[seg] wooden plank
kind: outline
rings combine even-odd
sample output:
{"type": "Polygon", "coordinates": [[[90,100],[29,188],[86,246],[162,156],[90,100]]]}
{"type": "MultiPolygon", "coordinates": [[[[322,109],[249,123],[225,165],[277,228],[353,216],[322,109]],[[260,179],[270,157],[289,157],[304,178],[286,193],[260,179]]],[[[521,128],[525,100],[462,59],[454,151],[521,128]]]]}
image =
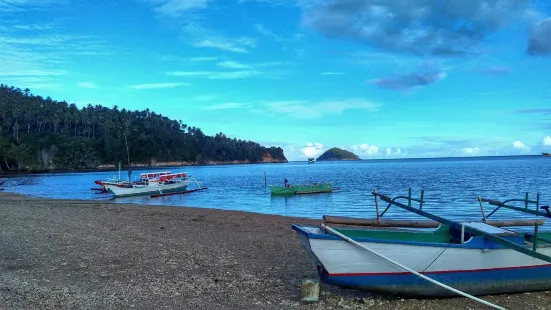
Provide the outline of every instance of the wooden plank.
{"type": "MultiPolygon", "coordinates": [[[[363,226],[389,227],[430,228],[435,228],[439,226],[438,222],[430,220],[391,220],[380,218],[379,220],[376,218],[356,218],[324,215],[323,220],[325,223],[332,224],[363,226]]],[[[486,224],[496,227],[527,226],[542,225],[546,222],[543,219],[517,219],[513,220],[487,220],[486,224]]]]}
{"type": "Polygon", "coordinates": [[[499,236],[514,236],[518,235],[518,233],[513,231],[507,230],[497,227],[489,225],[485,223],[477,222],[462,222],[461,224],[467,227],[475,228],[486,233],[499,236]]]}
{"type": "Polygon", "coordinates": [[[379,219],[381,220],[366,218],[368,219],[333,216],[324,215],[323,218],[324,223],[337,224],[348,225],[367,226],[390,227],[400,227],[423,228],[437,228],[440,224],[434,221],[420,220],[393,220],[379,219]]]}
{"type": "MultiPolygon", "coordinates": [[[[465,230],[472,234],[485,237],[490,240],[494,242],[510,249],[515,250],[526,255],[551,263],[551,256],[544,255],[522,246],[520,246],[514,243],[497,236],[492,235],[478,229],[471,227],[464,226],[465,230]]],[[[441,217],[424,211],[413,208],[398,202],[394,201],[389,197],[385,195],[374,193],[374,195],[378,195],[382,200],[402,208],[406,210],[428,218],[443,224],[445,224],[458,229],[461,229],[461,224],[441,217]]]]}

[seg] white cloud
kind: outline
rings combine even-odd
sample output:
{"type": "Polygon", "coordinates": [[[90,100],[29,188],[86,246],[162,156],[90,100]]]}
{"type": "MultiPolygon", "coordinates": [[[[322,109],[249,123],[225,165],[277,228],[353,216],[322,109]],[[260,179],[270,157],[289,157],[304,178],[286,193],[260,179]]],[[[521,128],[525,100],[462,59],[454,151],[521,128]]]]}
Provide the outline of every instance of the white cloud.
{"type": "Polygon", "coordinates": [[[233,61],[225,61],[223,62],[219,62],[217,65],[220,67],[232,69],[245,69],[250,68],[250,66],[245,64],[240,63],[233,61]]]}
{"type": "Polygon", "coordinates": [[[227,103],[222,103],[204,107],[205,110],[220,110],[231,109],[242,108],[246,106],[248,104],[231,102],[225,102],[227,103]]]}
{"type": "Polygon", "coordinates": [[[199,61],[197,62],[204,61],[214,61],[218,60],[218,57],[193,57],[189,59],[192,61],[199,61]]]}
{"type": "Polygon", "coordinates": [[[464,155],[473,156],[479,154],[481,150],[480,149],[479,147],[466,147],[461,150],[464,155]]]}
{"type": "Polygon", "coordinates": [[[209,40],[203,40],[192,44],[193,46],[198,47],[202,47],[213,48],[232,52],[239,53],[248,53],[250,52],[243,47],[237,46],[233,44],[228,42],[209,40]]]}
{"type": "Polygon", "coordinates": [[[153,0],[152,3],[156,4],[155,11],[161,14],[170,16],[175,17],[180,15],[191,10],[198,9],[203,9],[207,8],[207,0],[153,0]]]}
{"type": "Polygon", "coordinates": [[[283,101],[261,102],[263,104],[265,112],[284,114],[287,114],[298,118],[309,119],[319,118],[328,115],[339,115],[348,110],[360,110],[368,112],[373,112],[377,111],[380,105],[376,103],[359,98],[352,98],[354,99],[335,100],[331,100],[316,102],[301,100],[283,101]]]}
{"type": "Polygon", "coordinates": [[[260,24],[255,24],[254,26],[256,31],[263,35],[267,37],[269,37],[277,41],[283,41],[283,38],[272,31],[266,28],[264,25],[260,24]]]}
{"type": "Polygon", "coordinates": [[[62,3],[64,0],[0,0],[0,16],[2,13],[21,12],[28,11],[28,10],[45,8],[54,4],[62,3]]]}
{"type": "Polygon", "coordinates": [[[253,70],[242,70],[238,71],[179,71],[168,72],[167,75],[171,76],[182,77],[200,77],[210,79],[239,79],[251,77],[260,75],[263,73],[253,70]]]}
{"type": "Polygon", "coordinates": [[[144,84],[130,85],[129,88],[137,90],[151,89],[172,88],[183,86],[188,86],[191,84],[187,83],[150,83],[148,84],[144,84]]]}
{"type": "MultiPolygon", "coordinates": [[[[369,156],[378,155],[379,153],[380,147],[376,145],[372,145],[364,143],[365,144],[359,144],[353,145],[348,149],[350,150],[357,155],[361,157],[362,156],[369,156]]],[[[387,154],[390,150],[391,153],[391,149],[387,148],[386,150],[387,154]]]]}
{"type": "MultiPolygon", "coordinates": [[[[55,33],[56,29],[49,26],[43,26],[30,24],[26,25],[11,24],[1,20],[10,31],[0,31],[0,79],[2,83],[22,88],[59,89],[61,84],[59,77],[70,74],[68,70],[72,59],[71,55],[87,53],[92,54],[101,53],[103,46],[103,42],[99,42],[94,38],[83,36],[62,35],[55,33]]],[[[36,2],[30,1],[10,1],[10,5],[17,2],[23,5],[36,2]]]]}
{"type": "Polygon", "coordinates": [[[542,144],[545,146],[551,146],[551,136],[547,136],[543,139],[542,144]]]}
{"type": "Polygon", "coordinates": [[[522,152],[528,152],[532,149],[529,146],[525,145],[522,141],[518,140],[517,140],[513,142],[512,146],[516,149],[522,152]]]}
{"type": "Polygon", "coordinates": [[[308,142],[305,147],[301,148],[300,149],[301,153],[306,157],[309,158],[316,158],[324,152],[324,148],[322,143],[316,143],[308,142]]]}
{"type": "Polygon", "coordinates": [[[80,82],[76,84],[78,85],[76,86],[82,87],[80,88],[97,89],[98,87],[98,86],[92,82],[80,82]]]}

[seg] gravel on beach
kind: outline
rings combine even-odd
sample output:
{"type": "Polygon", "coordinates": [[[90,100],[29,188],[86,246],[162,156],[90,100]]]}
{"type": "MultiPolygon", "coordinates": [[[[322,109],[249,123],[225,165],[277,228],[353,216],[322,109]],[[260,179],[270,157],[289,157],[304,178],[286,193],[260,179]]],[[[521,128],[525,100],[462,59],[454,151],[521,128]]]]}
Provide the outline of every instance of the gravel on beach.
{"type": "MultiPolygon", "coordinates": [[[[243,212],[196,208],[148,206],[88,201],[55,200],[35,198],[0,192],[0,309],[345,309],[490,309],[488,307],[465,298],[435,299],[403,299],[396,296],[377,296],[369,293],[323,285],[319,301],[314,303],[300,303],[300,280],[309,278],[317,279],[315,266],[300,245],[291,224],[317,224],[321,221],[243,212]]],[[[551,292],[528,293],[481,297],[488,301],[510,309],[551,309],[551,292]]]]}

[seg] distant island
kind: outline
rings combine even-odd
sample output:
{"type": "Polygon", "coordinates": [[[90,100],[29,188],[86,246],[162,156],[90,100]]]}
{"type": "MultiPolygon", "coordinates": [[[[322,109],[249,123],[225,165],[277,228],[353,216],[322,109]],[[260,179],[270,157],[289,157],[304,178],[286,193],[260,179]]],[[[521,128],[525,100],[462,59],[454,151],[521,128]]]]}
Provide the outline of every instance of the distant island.
{"type": "Polygon", "coordinates": [[[31,94],[29,89],[21,89],[0,84],[0,173],[35,172],[79,170],[115,169],[121,163],[122,167],[149,167],[195,165],[261,163],[288,163],[282,148],[276,147],[265,147],[255,142],[231,138],[221,133],[211,136],[204,134],[201,129],[187,125],[180,120],[175,120],[146,109],[142,111],[122,109],[116,106],[110,108],[99,105],[90,105],[79,109],[76,105],[31,94]]]}
{"type": "Polygon", "coordinates": [[[355,154],[349,151],[344,150],[336,147],[333,147],[325,152],[317,158],[317,161],[329,161],[336,160],[334,161],[345,160],[360,160],[360,158],[355,154]]]}

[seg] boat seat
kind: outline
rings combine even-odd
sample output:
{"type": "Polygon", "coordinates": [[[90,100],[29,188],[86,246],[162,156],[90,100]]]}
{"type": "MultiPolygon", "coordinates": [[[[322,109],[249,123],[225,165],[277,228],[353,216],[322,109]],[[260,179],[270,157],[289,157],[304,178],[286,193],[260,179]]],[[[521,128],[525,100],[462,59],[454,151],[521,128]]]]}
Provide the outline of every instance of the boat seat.
{"type": "Polygon", "coordinates": [[[517,236],[518,234],[519,233],[513,231],[493,226],[480,222],[462,222],[462,223],[465,227],[469,227],[474,228],[489,234],[497,236],[517,236]]]}

